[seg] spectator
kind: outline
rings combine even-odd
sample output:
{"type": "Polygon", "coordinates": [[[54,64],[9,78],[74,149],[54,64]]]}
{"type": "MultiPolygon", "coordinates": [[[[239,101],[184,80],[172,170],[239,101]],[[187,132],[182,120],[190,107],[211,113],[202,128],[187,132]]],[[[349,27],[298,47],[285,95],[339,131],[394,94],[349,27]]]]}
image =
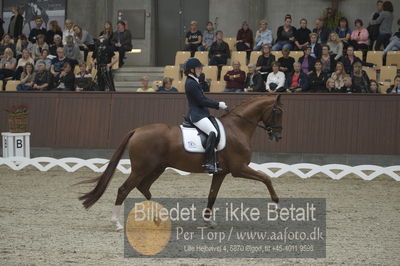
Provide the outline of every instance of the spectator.
{"type": "MultiPolygon", "coordinates": [[[[12,14],[13,14],[10,20],[9,26],[8,29],[8,35],[9,35],[11,39],[16,40],[22,33],[23,27],[23,23],[24,19],[22,15],[22,13],[19,7],[15,6],[14,5],[11,9],[12,14]]],[[[3,28],[2,24],[1,27],[2,28],[3,28]]]]}
{"type": "Polygon", "coordinates": [[[328,45],[323,45],[322,48],[322,55],[320,61],[322,65],[322,72],[326,73],[324,74],[329,74],[335,71],[336,63],[337,62],[335,59],[334,55],[331,55],[330,53],[330,49],[328,45]]]}
{"type": "Polygon", "coordinates": [[[318,34],[318,37],[317,42],[320,44],[326,44],[328,40],[330,32],[330,31],[326,26],[325,28],[324,23],[321,19],[317,19],[315,23],[315,27],[316,26],[313,30],[313,32],[318,34]]]}
{"type": "Polygon", "coordinates": [[[272,69],[273,71],[268,75],[266,84],[266,88],[267,92],[279,92],[284,91],[285,81],[285,75],[284,73],[279,71],[279,68],[280,66],[278,62],[274,62],[272,65],[272,69]]]}
{"type": "Polygon", "coordinates": [[[295,62],[293,65],[294,72],[287,75],[285,88],[287,89],[287,92],[298,92],[307,91],[309,87],[309,80],[308,75],[301,71],[301,65],[299,62],[295,62]]]}
{"type": "Polygon", "coordinates": [[[16,69],[16,74],[15,78],[18,80],[19,80],[21,75],[24,70],[26,64],[29,63],[33,65],[34,63],[34,61],[30,54],[29,50],[28,49],[24,49],[22,52],[22,56],[18,61],[18,63],[16,69]]]}
{"type": "Polygon", "coordinates": [[[221,31],[217,31],[216,34],[216,40],[211,46],[209,52],[209,56],[210,60],[209,65],[218,65],[216,66],[226,65],[227,63],[228,58],[231,56],[229,46],[226,42],[223,41],[223,32],[221,31]]]}
{"type": "Polygon", "coordinates": [[[31,29],[30,33],[28,38],[31,43],[34,44],[35,44],[39,35],[46,36],[47,32],[45,28],[43,26],[42,28],[43,22],[43,21],[41,17],[36,17],[35,20],[35,28],[31,29]]]}
{"type": "Polygon", "coordinates": [[[311,47],[309,46],[304,49],[304,55],[298,59],[301,65],[302,71],[308,75],[314,70],[314,67],[316,59],[311,56],[311,47]]]}
{"type": "Polygon", "coordinates": [[[22,55],[22,51],[25,49],[32,50],[32,46],[28,41],[27,37],[23,34],[19,36],[16,46],[16,58],[19,59],[22,55]]]}
{"type": "Polygon", "coordinates": [[[46,68],[46,66],[44,62],[42,62],[38,64],[38,66],[37,71],[34,80],[33,89],[40,90],[47,90],[51,89],[51,74],[46,68]]]}
{"type": "Polygon", "coordinates": [[[355,28],[352,33],[351,36],[351,45],[357,50],[361,50],[365,52],[368,50],[369,34],[367,30],[363,26],[363,21],[360,19],[356,19],[355,22],[355,28]]]}
{"type": "Polygon", "coordinates": [[[110,41],[113,39],[113,27],[111,22],[110,21],[106,21],[104,24],[104,28],[103,29],[100,33],[99,36],[104,36],[105,40],[110,41]]]}
{"type": "Polygon", "coordinates": [[[271,49],[269,45],[268,44],[264,44],[262,50],[262,55],[260,55],[257,61],[256,67],[257,71],[268,73],[272,72],[272,65],[276,60],[275,61],[275,56],[271,54],[271,49]]]}
{"type": "Polygon", "coordinates": [[[254,51],[260,51],[263,47],[266,43],[267,44],[270,46],[272,45],[273,40],[272,31],[267,28],[268,23],[267,22],[266,20],[261,20],[259,24],[259,30],[257,30],[255,38],[255,42],[256,46],[254,47],[254,51]]]}
{"type": "Polygon", "coordinates": [[[346,73],[349,74],[350,74],[353,68],[354,63],[358,62],[362,62],[360,58],[356,57],[354,54],[354,48],[351,46],[347,47],[346,56],[342,58],[342,61],[344,65],[346,73]]]}
{"type": "Polygon", "coordinates": [[[326,90],[324,91],[331,92],[337,92],[336,88],[335,87],[335,82],[333,78],[328,78],[326,82],[326,90]]]}
{"type": "Polygon", "coordinates": [[[186,50],[191,52],[191,57],[193,57],[196,51],[200,51],[202,50],[201,46],[202,42],[202,38],[203,38],[202,34],[198,29],[198,25],[197,21],[192,21],[190,25],[190,32],[189,30],[186,34],[185,42],[186,50]]]}
{"type": "Polygon", "coordinates": [[[59,35],[55,35],[53,40],[53,44],[50,45],[49,49],[50,55],[55,56],[57,56],[57,50],[59,47],[62,48],[64,47],[62,41],[62,37],[59,35]]]}
{"type": "Polygon", "coordinates": [[[369,89],[370,93],[379,93],[379,89],[380,90],[378,82],[375,80],[370,80],[370,87],[369,89]]]}
{"type": "Polygon", "coordinates": [[[245,21],[244,21],[240,30],[238,31],[236,39],[237,39],[236,47],[237,51],[249,51],[253,50],[254,43],[253,34],[252,30],[249,27],[248,23],[245,21]]]}
{"type": "Polygon", "coordinates": [[[121,21],[120,20],[117,24],[117,31],[113,34],[112,45],[114,46],[114,50],[119,52],[119,67],[122,67],[124,64],[125,53],[132,50],[132,36],[130,32],[130,31],[125,28],[126,27],[125,22],[121,21]]]}
{"type": "Polygon", "coordinates": [[[3,57],[4,54],[6,49],[9,48],[15,53],[16,49],[16,47],[12,40],[10,35],[9,34],[5,34],[3,37],[3,38],[0,43],[0,58],[3,57]]]}
{"type": "Polygon", "coordinates": [[[202,46],[202,50],[209,51],[212,45],[216,39],[215,32],[213,27],[213,23],[209,21],[206,26],[206,29],[203,34],[202,46]]]}
{"type": "Polygon", "coordinates": [[[46,33],[46,42],[50,45],[54,43],[54,36],[57,35],[62,36],[63,34],[63,33],[59,25],[57,20],[51,20],[49,24],[49,29],[46,33]]]}
{"type": "Polygon", "coordinates": [[[178,89],[172,86],[173,78],[166,77],[163,79],[162,86],[157,89],[157,92],[178,92],[178,89]]]}
{"type": "Polygon", "coordinates": [[[353,90],[354,93],[368,93],[369,91],[370,84],[370,80],[367,74],[363,69],[362,71],[362,66],[361,62],[356,62],[353,66],[352,78],[353,90]]]}
{"type": "Polygon", "coordinates": [[[318,38],[318,34],[316,33],[311,33],[310,36],[311,55],[313,57],[316,59],[319,59],[321,57],[322,51],[321,44],[320,44],[317,42],[318,38]]]}
{"type": "Polygon", "coordinates": [[[65,21],[65,25],[64,30],[62,36],[62,44],[65,45],[66,43],[66,38],[69,36],[74,36],[74,33],[73,28],[74,24],[72,20],[70,19],[66,19],[65,21]]]}
{"type": "Polygon", "coordinates": [[[35,60],[39,59],[41,57],[42,51],[43,49],[47,49],[48,51],[49,47],[48,45],[45,41],[45,35],[41,34],[38,34],[36,38],[36,43],[33,44],[32,49],[32,56],[34,59],[35,60]]]}
{"type": "Polygon", "coordinates": [[[15,57],[14,59],[14,54],[12,50],[10,48],[6,48],[4,52],[4,56],[0,61],[0,80],[4,81],[7,78],[14,77],[16,73],[16,68],[17,62],[15,57]]]}
{"type": "Polygon", "coordinates": [[[379,30],[380,24],[374,24],[374,22],[380,15],[380,14],[383,10],[383,1],[379,0],[376,4],[376,11],[372,13],[367,30],[368,30],[370,41],[370,49],[372,50],[374,42],[376,41],[379,35],[379,30]]]}
{"type": "Polygon", "coordinates": [[[353,93],[354,89],[352,81],[352,78],[348,76],[346,76],[343,81],[343,87],[339,88],[336,88],[336,92],[347,93],[353,93]]]}
{"type": "Polygon", "coordinates": [[[245,83],[245,88],[247,91],[260,92],[265,92],[265,86],[264,81],[262,76],[257,70],[255,65],[251,64],[249,64],[248,67],[248,72],[245,83]]]}
{"type": "Polygon", "coordinates": [[[329,7],[328,9],[327,7],[323,15],[323,22],[330,31],[334,31],[337,26],[339,22],[340,16],[339,12],[338,11],[334,9],[329,7]]]}
{"type": "Polygon", "coordinates": [[[53,90],[71,91],[75,91],[75,77],[73,73],[71,63],[67,62],[63,64],[63,66],[62,71],[56,75],[54,79],[58,84],[58,86],[53,90]]]}
{"type": "Polygon", "coordinates": [[[343,42],[344,47],[347,48],[347,45],[348,47],[351,36],[351,31],[349,28],[348,20],[344,17],[341,17],[339,21],[338,27],[336,28],[335,32],[338,34],[339,38],[340,41],[343,42]]]}
{"type": "Polygon", "coordinates": [[[330,54],[334,56],[334,58],[336,61],[340,59],[343,55],[343,45],[344,47],[342,40],[341,42],[338,35],[336,32],[332,32],[327,43],[328,46],[330,51],[330,54]]]}
{"type": "Polygon", "coordinates": [[[310,45],[310,36],[311,32],[307,27],[307,20],[303,18],[303,19],[300,20],[300,27],[301,28],[297,29],[295,36],[295,43],[297,50],[298,50],[302,51],[306,46],[310,45]]]}
{"type": "Polygon", "coordinates": [[[94,49],[94,42],[92,38],[86,30],[82,30],[78,25],[76,25],[73,27],[74,33],[74,43],[78,46],[81,51],[84,51],[84,59],[86,62],[87,56],[89,51],[93,51],[94,49]]]}
{"type": "Polygon", "coordinates": [[[296,32],[296,28],[292,26],[292,20],[291,15],[286,15],[285,17],[285,21],[284,25],[279,27],[277,33],[277,40],[275,44],[272,48],[273,51],[280,51],[284,48],[286,47],[292,50],[295,39],[296,32]]]}
{"type": "Polygon", "coordinates": [[[52,61],[49,57],[49,50],[43,48],[41,57],[37,60],[36,59],[35,67],[36,71],[38,68],[40,63],[44,63],[46,67],[46,70],[50,70],[51,65],[52,61]]]}
{"type": "Polygon", "coordinates": [[[63,49],[64,49],[64,54],[69,60],[69,62],[73,68],[83,59],[82,56],[81,52],[77,44],[73,42],[75,41],[74,40],[72,36],[68,36],[67,38],[67,42],[63,49]]]}
{"type": "Polygon", "coordinates": [[[376,41],[375,46],[375,50],[377,51],[381,50],[382,45],[386,48],[390,41],[391,36],[392,32],[392,26],[394,17],[393,14],[393,4],[389,1],[385,1],[383,4],[383,11],[382,11],[377,19],[372,21],[372,24],[380,24],[379,29],[379,34],[376,41]]]}
{"type": "Polygon", "coordinates": [[[290,49],[287,47],[286,47],[282,49],[282,54],[283,56],[278,59],[278,61],[280,64],[280,71],[284,72],[286,74],[294,72],[293,65],[295,63],[295,59],[292,57],[290,57],[290,49]]]}
{"type": "Polygon", "coordinates": [[[36,76],[33,65],[34,64],[28,63],[23,67],[23,71],[21,77],[21,83],[17,85],[17,91],[22,91],[33,90],[34,81],[35,79],[35,74],[36,76]]]}
{"type": "Polygon", "coordinates": [[[394,85],[390,86],[390,88],[388,88],[386,92],[388,93],[399,94],[400,94],[400,75],[397,75],[394,80],[394,85]]]}
{"type": "Polygon", "coordinates": [[[315,63],[314,70],[310,75],[309,77],[310,81],[310,84],[308,92],[316,92],[320,93],[323,92],[327,92],[327,86],[326,88],[327,79],[327,75],[322,70],[322,64],[321,62],[318,58],[315,63]]]}
{"type": "Polygon", "coordinates": [[[81,62],[80,64],[79,62],[79,71],[75,76],[76,91],[90,91],[94,90],[94,85],[93,81],[92,76],[87,70],[87,66],[85,62],[81,62]]]}
{"type": "MultiPolygon", "coordinates": [[[[390,43],[388,45],[385,49],[384,51],[384,55],[385,55],[390,51],[399,51],[400,49],[400,27],[399,30],[395,33],[391,39],[390,43]]],[[[398,25],[400,26],[400,18],[398,21],[398,25]]]]}
{"type": "Polygon", "coordinates": [[[339,61],[340,62],[337,62],[335,71],[331,76],[332,79],[334,80],[335,86],[338,90],[344,86],[344,78],[348,76],[345,70],[344,64],[343,63],[339,61]]]}
{"type": "Polygon", "coordinates": [[[244,84],[246,77],[246,73],[240,69],[240,62],[238,61],[233,61],[232,66],[233,66],[233,70],[227,72],[224,76],[224,80],[227,82],[225,92],[242,92],[244,88],[244,84]]]}
{"type": "Polygon", "coordinates": [[[65,56],[64,49],[60,47],[58,48],[57,49],[57,57],[53,59],[52,60],[50,71],[53,76],[56,76],[63,71],[63,65],[68,62],[69,64],[70,60],[65,56]]]}
{"type": "Polygon", "coordinates": [[[148,77],[145,76],[141,79],[142,83],[142,88],[137,89],[136,93],[137,92],[155,92],[155,90],[151,87],[147,86],[149,85],[149,81],[148,77]]]}

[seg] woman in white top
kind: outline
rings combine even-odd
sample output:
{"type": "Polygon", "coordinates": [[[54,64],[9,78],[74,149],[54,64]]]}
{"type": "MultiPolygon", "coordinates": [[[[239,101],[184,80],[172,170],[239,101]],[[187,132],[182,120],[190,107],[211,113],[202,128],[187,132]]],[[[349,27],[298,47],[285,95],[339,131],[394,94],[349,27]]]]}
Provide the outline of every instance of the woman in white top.
{"type": "Polygon", "coordinates": [[[70,19],[66,19],[65,23],[65,27],[63,33],[63,45],[66,45],[67,41],[66,38],[69,36],[73,36],[74,38],[74,34],[73,27],[74,25],[72,20],[70,19]]]}
{"type": "Polygon", "coordinates": [[[268,76],[266,83],[266,88],[267,92],[275,92],[280,90],[283,89],[285,82],[285,75],[283,72],[279,71],[280,66],[279,62],[275,62],[272,64],[272,68],[273,72],[271,72],[268,76]]]}

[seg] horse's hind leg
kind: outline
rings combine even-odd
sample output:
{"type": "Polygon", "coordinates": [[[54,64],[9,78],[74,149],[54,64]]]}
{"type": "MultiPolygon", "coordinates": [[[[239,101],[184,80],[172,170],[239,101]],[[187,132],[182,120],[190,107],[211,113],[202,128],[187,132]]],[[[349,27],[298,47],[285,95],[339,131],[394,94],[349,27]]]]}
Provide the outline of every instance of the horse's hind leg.
{"type": "Polygon", "coordinates": [[[150,200],[152,196],[149,190],[151,186],[159,177],[165,170],[165,168],[164,167],[160,167],[152,172],[152,173],[143,178],[141,182],[137,187],[138,190],[144,195],[147,200],[150,200]]]}

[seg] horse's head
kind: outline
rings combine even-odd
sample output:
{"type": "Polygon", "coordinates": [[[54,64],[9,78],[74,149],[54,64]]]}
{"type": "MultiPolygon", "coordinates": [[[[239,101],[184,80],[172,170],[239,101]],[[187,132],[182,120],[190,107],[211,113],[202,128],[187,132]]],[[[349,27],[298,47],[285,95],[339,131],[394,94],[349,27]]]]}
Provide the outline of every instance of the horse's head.
{"type": "Polygon", "coordinates": [[[274,102],[271,107],[270,107],[265,111],[263,115],[262,120],[265,126],[265,128],[269,136],[270,140],[274,140],[274,138],[277,142],[282,138],[282,134],[281,134],[283,129],[282,124],[282,119],[283,113],[282,104],[280,100],[280,95],[277,95],[277,96],[274,102]]]}

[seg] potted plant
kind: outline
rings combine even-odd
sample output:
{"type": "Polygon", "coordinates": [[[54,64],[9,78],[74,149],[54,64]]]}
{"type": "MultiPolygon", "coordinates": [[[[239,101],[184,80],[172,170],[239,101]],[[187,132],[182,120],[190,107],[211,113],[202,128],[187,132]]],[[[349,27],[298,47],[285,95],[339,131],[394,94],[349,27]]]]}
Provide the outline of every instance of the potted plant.
{"type": "Polygon", "coordinates": [[[8,108],[4,110],[8,113],[9,131],[12,133],[20,133],[27,132],[28,122],[28,107],[25,105],[14,105],[9,108],[8,108]]]}

